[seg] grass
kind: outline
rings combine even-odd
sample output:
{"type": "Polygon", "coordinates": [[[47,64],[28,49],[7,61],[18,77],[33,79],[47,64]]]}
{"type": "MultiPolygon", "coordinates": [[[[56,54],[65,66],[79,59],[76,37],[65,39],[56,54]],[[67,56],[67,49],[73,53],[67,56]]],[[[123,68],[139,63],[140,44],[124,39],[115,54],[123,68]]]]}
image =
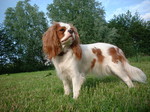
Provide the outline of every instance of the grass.
{"type": "Polygon", "coordinates": [[[88,76],[86,81],[82,87],[81,93],[78,100],[73,100],[72,95],[68,96],[64,96],[62,82],[57,78],[55,70],[48,71],[44,71],[25,73],[10,74],[0,75],[0,112],[146,112],[150,111],[150,57],[142,57],[140,61],[136,63],[133,59],[129,59],[133,65],[138,67],[142,69],[146,74],[148,79],[146,84],[142,84],[140,83],[134,82],[135,88],[129,89],[122,81],[115,77],[97,78],[93,76],[88,76]]]}

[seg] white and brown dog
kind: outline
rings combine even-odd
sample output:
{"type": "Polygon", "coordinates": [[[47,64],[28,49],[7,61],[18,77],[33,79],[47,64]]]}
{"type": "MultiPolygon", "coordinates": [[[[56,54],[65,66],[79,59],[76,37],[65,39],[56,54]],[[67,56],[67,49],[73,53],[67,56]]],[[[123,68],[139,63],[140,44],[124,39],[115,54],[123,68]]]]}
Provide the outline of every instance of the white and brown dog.
{"type": "Polygon", "coordinates": [[[65,95],[69,95],[71,91],[71,86],[73,86],[73,98],[75,98],[76,99],[79,95],[80,89],[82,84],[83,84],[85,77],[87,73],[92,72],[93,74],[102,75],[116,75],[126,83],[128,87],[132,87],[134,86],[132,82],[132,81],[145,82],[146,80],[146,75],[139,69],[130,65],[125,57],[125,56],[121,49],[113,45],[105,43],[82,44],[80,44],[79,36],[77,30],[73,25],[65,23],[60,22],[56,22],[46,31],[43,37],[43,48],[44,52],[53,63],[56,69],[57,73],[59,77],[62,81],[63,82],[65,95]]]}

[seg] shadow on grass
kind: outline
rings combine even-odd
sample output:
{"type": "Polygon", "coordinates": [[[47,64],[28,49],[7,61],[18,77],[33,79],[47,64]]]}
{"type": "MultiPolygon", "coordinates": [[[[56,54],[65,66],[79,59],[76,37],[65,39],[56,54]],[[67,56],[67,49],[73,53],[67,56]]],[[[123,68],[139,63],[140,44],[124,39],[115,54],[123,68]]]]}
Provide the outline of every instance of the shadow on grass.
{"type": "Polygon", "coordinates": [[[104,83],[112,83],[120,81],[119,80],[117,77],[111,76],[106,77],[108,76],[104,77],[90,77],[86,78],[86,81],[85,81],[83,86],[86,87],[91,88],[95,88],[97,84],[104,83]]]}
{"type": "Polygon", "coordinates": [[[46,74],[45,77],[47,77],[52,75],[54,75],[50,72],[46,74]]]}

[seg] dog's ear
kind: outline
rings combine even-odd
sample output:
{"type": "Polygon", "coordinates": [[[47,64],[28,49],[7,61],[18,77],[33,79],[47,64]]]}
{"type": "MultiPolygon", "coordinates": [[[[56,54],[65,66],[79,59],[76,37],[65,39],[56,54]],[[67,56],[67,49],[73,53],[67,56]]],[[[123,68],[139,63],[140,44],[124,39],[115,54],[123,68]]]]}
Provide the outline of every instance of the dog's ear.
{"type": "Polygon", "coordinates": [[[43,49],[44,53],[48,56],[49,59],[51,59],[57,55],[61,52],[61,44],[59,39],[57,35],[57,25],[59,25],[55,22],[44,34],[42,38],[43,42],[43,49]]]}
{"type": "Polygon", "coordinates": [[[73,30],[75,34],[75,39],[72,44],[71,47],[74,53],[78,59],[81,59],[82,55],[82,50],[80,46],[80,42],[79,35],[77,29],[77,28],[72,25],[71,26],[71,27],[73,30]]]}
{"type": "Polygon", "coordinates": [[[78,38],[79,40],[79,35],[76,27],[73,27],[73,29],[75,33],[76,38],[78,38]]]}
{"type": "Polygon", "coordinates": [[[79,35],[76,27],[74,27],[71,23],[70,25],[73,30],[77,39],[78,37],[79,39],[79,35]]]}

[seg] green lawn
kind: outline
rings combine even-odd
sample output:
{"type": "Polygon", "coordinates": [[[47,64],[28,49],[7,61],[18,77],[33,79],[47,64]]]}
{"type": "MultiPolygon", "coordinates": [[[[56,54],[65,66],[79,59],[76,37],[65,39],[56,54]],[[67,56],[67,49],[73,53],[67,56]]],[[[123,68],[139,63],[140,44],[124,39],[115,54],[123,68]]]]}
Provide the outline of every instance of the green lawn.
{"type": "Polygon", "coordinates": [[[73,100],[72,95],[68,96],[64,96],[62,82],[58,79],[54,70],[49,71],[45,71],[25,73],[10,74],[0,75],[0,112],[146,112],[150,111],[150,57],[143,58],[142,56],[141,62],[137,62],[133,61],[135,59],[130,59],[132,65],[136,66],[142,69],[146,74],[148,79],[146,84],[134,82],[135,88],[129,89],[122,81],[115,77],[97,78],[93,76],[88,76],[86,81],[82,87],[81,94],[77,100],[73,100]]]}

